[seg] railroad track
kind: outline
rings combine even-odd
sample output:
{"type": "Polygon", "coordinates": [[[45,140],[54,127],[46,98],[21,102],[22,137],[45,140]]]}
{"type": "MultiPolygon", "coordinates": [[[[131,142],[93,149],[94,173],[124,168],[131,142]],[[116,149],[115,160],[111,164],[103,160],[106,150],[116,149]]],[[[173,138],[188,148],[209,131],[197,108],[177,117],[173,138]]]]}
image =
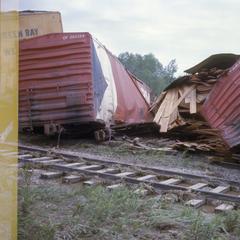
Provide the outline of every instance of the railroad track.
{"type": "Polygon", "coordinates": [[[240,162],[239,160],[237,161],[212,161],[211,164],[220,166],[225,168],[237,170],[240,170],[240,162]]]}
{"type": "MultiPolygon", "coordinates": [[[[20,145],[18,157],[20,163],[24,164],[28,163],[35,167],[39,167],[47,170],[41,174],[42,178],[50,179],[55,178],[62,178],[63,183],[71,183],[82,182],[89,185],[95,185],[99,183],[99,179],[106,180],[108,190],[120,187],[125,183],[144,186],[149,186],[156,191],[165,192],[178,191],[188,193],[191,197],[186,200],[186,204],[195,207],[201,207],[207,204],[213,205],[215,211],[223,211],[240,207],[240,182],[218,178],[175,171],[160,168],[148,167],[145,166],[106,160],[99,157],[87,156],[63,152],[56,150],[50,152],[46,149],[36,147],[32,147],[20,145]]],[[[142,189],[144,194],[148,189],[142,189]]]]}

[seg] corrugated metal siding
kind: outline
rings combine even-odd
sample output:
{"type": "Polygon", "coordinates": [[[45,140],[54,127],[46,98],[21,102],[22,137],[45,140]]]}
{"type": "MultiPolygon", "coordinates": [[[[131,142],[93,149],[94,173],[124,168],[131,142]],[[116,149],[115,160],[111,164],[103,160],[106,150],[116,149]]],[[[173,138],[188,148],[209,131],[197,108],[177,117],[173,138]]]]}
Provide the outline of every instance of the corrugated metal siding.
{"type": "Polygon", "coordinates": [[[223,138],[230,148],[232,148],[240,146],[240,60],[234,64],[226,75],[220,78],[212,90],[201,110],[201,113],[211,126],[213,128],[219,129],[223,138]]]}
{"type": "Polygon", "coordinates": [[[41,126],[52,123],[61,124],[76,124],[103,120],[107,123],[113,123],[112,120],[118,123],[140,123],[152,120],[152,115],[148,111],[149,105],[145,100],[135,82],[130,76],[118,59],[114,56],[102,45],[91,37],[90,33],[66,33],[62,34],[51,34],[27,40],[20,41],[20,110],[19,115],[20,127],[24,127],[41,126]]]}
{"type": "Polygon", "coordinates": [[[47,123],[56,123],[63,124],[76,122],[91,121],[95,119],[94,109],[91,52],[91,37],[88,33],[74,34],[69,33],[67,34],[52,34],[28,40],[24,40],[20,44],[20,107],[19,118],[21,127],[40,126],[47,123]]]}

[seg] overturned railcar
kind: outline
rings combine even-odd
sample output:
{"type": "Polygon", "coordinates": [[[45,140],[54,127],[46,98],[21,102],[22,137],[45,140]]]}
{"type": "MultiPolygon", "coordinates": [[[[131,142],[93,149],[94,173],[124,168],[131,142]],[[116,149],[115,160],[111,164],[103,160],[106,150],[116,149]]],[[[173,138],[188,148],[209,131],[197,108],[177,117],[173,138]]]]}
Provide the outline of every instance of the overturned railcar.
{"type": "Polygon", "coordinates": [[[125,124],[150,122],[153,116],[149,112],[149,103],[136,81],[118,60],[115,56],[110,53],[105,47],[88,33],[55,33],[20,41],[20,69],[19,97],[20,101],[19,106],[19,123],[20,129],[44,129],[46,134],[51,134],[59,131],[59,129],[73,130],[80,133],[89,132],[108,127],[113,124],[125,124]]]}

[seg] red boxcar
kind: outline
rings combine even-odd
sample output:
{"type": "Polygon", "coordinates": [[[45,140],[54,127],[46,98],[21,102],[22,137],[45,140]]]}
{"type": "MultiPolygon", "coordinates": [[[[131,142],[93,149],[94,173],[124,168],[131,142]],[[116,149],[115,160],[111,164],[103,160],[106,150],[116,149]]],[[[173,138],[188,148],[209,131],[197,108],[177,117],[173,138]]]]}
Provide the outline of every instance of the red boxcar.
{"type": "Polygon", "coordinates": [[[79,131],[89,131],[101,128],[107,125],[122,123],[140,123],[152,121],[152,115],[148,112],[149,104],[135,81],[126,70],[116,57],[111,54],[103,45],[96,40],[88,33],[57,33],[55,34],[50,34],[26,40],[20,41],[20,103],[19,120],[21,129],[44,127],[47,132],[53,132],[58,130],[60,126],[66,128],[73,128],[79,131]]]}
{"type": "Polygon", "coordinates": [[[211,126],[213,128],[219,129],[222,137],[229,147],[233,149],[240,150],[240,60],[233,65],[225,75],[220,78],[212,90],[208,98],[201,109],[201,113],[207,121],[211,126]]]}

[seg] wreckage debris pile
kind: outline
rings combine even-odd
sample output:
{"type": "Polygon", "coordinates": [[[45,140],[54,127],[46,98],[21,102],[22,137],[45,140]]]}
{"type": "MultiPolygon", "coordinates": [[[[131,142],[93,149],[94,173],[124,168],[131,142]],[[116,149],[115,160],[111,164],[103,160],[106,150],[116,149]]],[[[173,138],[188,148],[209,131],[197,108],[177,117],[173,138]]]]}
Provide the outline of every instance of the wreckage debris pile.
{"type": "Polygon", "coordinates": [[[211,128],[201,115],[201,107],[214,85],[222,75],[226,73],[226,70],[213,68],[209,70],[203,69],[197,73],[181,77],[168,86],[160,95],[153,104],[150,110],[155,114],[154,121],[160,128],[160,132],[179,139],[173,147],[177,149],[199,150],[204,151],[226,152],[227,148],[221,138],[219,137],[218,130],[211,128]]]}

